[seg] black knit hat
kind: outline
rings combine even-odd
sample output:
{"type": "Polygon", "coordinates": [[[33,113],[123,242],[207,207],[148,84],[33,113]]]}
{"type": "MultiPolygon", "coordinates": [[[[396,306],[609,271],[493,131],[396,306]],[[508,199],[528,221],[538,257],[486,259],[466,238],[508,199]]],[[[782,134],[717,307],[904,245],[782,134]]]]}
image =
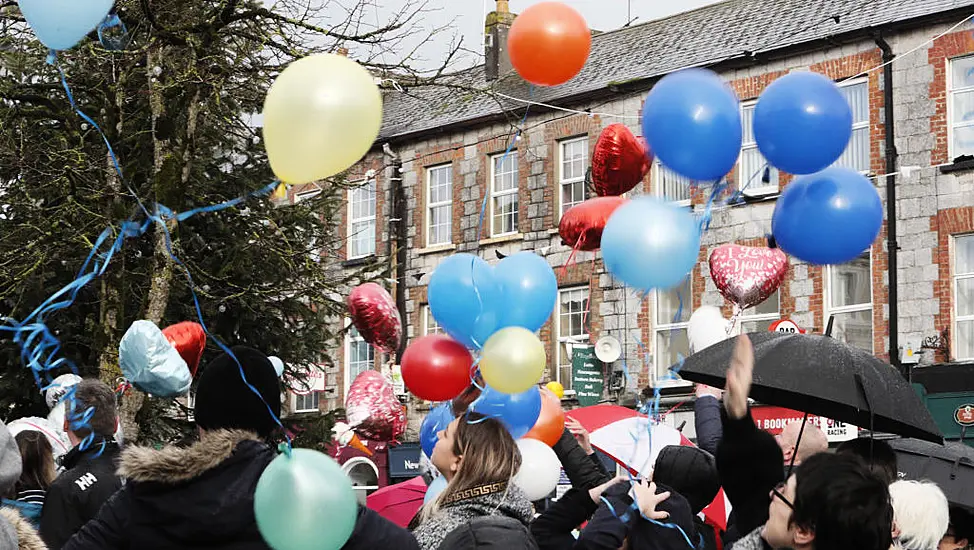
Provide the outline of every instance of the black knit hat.
{"type": "Polygon", "coordinates": [[[195,417],[197,425],[204,430],[235,429],[251,431],[265,437],[270,435],[278,426],[267,407],[279,418],[281,408],[280,385],[272,364],[263,353],[248,347],[238,346],[231,349],[239,361],[240,367],[230,355],[222,354],[207,365],[200,376],[195,401],[195,417]],[[263,401],[245,384],[240,372],[241,367],[248,383],[259,391],[263,401]]]}
{"type": "Polygon", "coordinates": [[[713,501],[720,488],[720,483],[714,457],[709,453],[696,447],[675,445],[669,445],[662,448],[655,463],[654,480],[658,483],[666,485],[678,492],[687,500],[694,514],[698,513],[713,501]]]}

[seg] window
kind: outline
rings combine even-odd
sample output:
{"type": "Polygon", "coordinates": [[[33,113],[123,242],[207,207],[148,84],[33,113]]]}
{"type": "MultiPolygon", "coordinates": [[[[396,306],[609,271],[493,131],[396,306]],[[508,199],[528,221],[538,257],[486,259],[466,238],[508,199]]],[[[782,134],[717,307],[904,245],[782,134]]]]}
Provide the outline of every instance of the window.
{"type": "Polygon", "coordinates": [[[869,172],[870,168],[870,149],[868,83],[866,79],[843,82],[839,89],[848,102],[852,112],[853,121],[851,138],[847,147],[835,164],[864,173],[869,172]]]}
{"type": "Polygon", "coordinates": [[[423,305],[423,335],[438,334],[445,334],[444,330],[440,326],[432,315],[429,305],[423,305]]]}
{"type": "Polygon", "coordinates": [[[777,290],[763,302],[757,305],[743,311],[740,316],[741,330],[746,333],[759,332],[767,331],[771,323],[779,319],[779,291],[777,290]]]}
{"type": "Polygon", "coordinates": [[[306,412],[317,412],[319,409],[319,392],[313,391],[306,395],[302,395],[294,394],[293,412],[297,413],[306,412]]]}
{"type": "Polygon", "coordinates": [[[680,175],[663,166],[657,159],[653,165],[653,171],[652,178],[655,194],[668,200],[677,202],[682,205],[690,205],[691,196],[692,190],[691,186],[692,182],[689,178],[680,175]]]}
{"type": "Polygon", "coordinates": [[[588,137],[559,142],[560,158],[559,186],[560,190],[560,213],[563,217],[566,211],[585,200],[585,175],[588,162],[588,137]]]}
{"type": "Polygon", "coordinates": [[[690,277],[678,286],[669,290],[655,290],[654,348],[655,366],[655,380],[661,380],[667,376],[669,368],[680,363],[681,359],[689,356],[689,343],[687,331],[688,322],[692,312],[690,277]]]}
{"type": "Polygon", "coordinates": [[[348,259],[364,257],[375,253],[376,230],[376,183],[374,179],[349,191],[348,259]]]}
{"type": "Polygon", "coordinates": [[[346,336],[346,359],[345,386],[346,393],[352,381],[361,373],[374,367],[375,353],[373,347],[364,340],[356,329],[352,326],[349,330],[346,336]]]}
{"type": "Polygon", "coordinates": [[[517,150],[512,150],[506,155],[494,155],[491,159],[491,236],[497,236],[517,233],[519,200],[518,195],[518,175],[517,150]]]}
{"type": "Polygon", "coordinates": [[[558,300],[558,309],[556,318],[558,339],[558,350],[556,380],[562,384],[567,390],[572,388],[572,355],[571,350],[572,344],[581,344],[588,343],[589,339],[588,328],[586,324],[590,306],[589,287],[580,287],[560,290],[558,300]]]}
{"type": "Polygon", "coordinates": [[[756,102],[742,103],[741,109],[742,123],[742,149],[740,157],[737,178],[737,186],[747,195],[773,194],[778,192],[779,178],[778,170],[770,166],[758,149],[753,130],[753,116],[756,102]]]}
{"type": "Polygon", "coordinates": [[[872,288],[871,261],[869,252],[846,264],[827,266],[827,305],[826,324],[830,317],[834,316],[832,337],[873,354],[872,288]]]}
{"type": "Polygon", "coordinates": [[[967,359],[974,358],[974,234],[954,237],[953,250],[954,319],[956,327],[954,331],[955,336],[953,343],[955,359],[967,359]]]}
{"type": "Polygon", "coordinates": [[[974,154],[974,55],[950,60],[950,79],[949,83],[950,95],[948,107],[950,135],[949,140],[950,159],[963,155],[974,154]]]}
{"type": "Polygon", "coordinates": [[[427,169],[427,187],[426,246],[432,246],[451,243],[452,238],[452,183],[453,169],[452,165],[443,165],[427,169]]]}
{"type": "Polygon", "coordinates": [[[375,464],[370,460],[364,457],[354,457],[345,462],[342,468],[351,481],[359,502],[363,506],[365,506],[367,497],[378,489],[378,470],[375,464]]]}

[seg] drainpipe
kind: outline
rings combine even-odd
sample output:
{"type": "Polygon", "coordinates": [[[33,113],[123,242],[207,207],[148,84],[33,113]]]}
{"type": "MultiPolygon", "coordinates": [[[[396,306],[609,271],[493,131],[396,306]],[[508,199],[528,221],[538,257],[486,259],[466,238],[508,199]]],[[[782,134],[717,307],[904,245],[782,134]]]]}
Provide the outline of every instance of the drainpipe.
{"type": "MultiPolygon", "coordinates": [[[[912,367],[900,365],[899,360],[898,329],[898,297],[897,254],[899,249],[897,241],[896,179],[894,175],[886,176],[887,231],[888,301],[889,319],[888,323],[889,343],[888,353],[891,364],[899,368],[907,379],[912,383],[912,367]]],[[[892,62],[895,56],[890,45],[882,36],[876,36],[875,42],[882,52],[882,60],[885,65],[883,71],[884,95],[885,148],[885,174],[896,174],[898,157],[895,141],[895,121],[893,103],[893,81],[892,62]]]]}
{"type": "Polygon", "coordinates": [[[406,308],[406,275],[407,253],[406,199],[402,176],[402,161],[400,155],[394,151],[389,144],[385,143],[383,147],[384,156],[389,160],[389,180],[391,184],[391,213],[389,221],[389,229],[390,237],[387,243],[387,252],[390,264],[390,276],[395,282],[394,295],[398,312],[402,321],[402,333],[403,337],[399,347],[396,351],[396,364],[401,364],[401,358],[406,346],[406,338],[408,327],[406,308]]]}

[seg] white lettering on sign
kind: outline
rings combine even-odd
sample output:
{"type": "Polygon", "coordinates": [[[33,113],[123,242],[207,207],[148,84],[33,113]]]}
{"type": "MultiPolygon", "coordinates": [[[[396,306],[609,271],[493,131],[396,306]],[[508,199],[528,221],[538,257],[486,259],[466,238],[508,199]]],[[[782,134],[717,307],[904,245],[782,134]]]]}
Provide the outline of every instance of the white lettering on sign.
{"type": "Polygon", "coordinates": [[[420,466],[419,462],[414,462],[407,459],[404,460],[404,465],[405,469],[410,470],[419,470],[420,466]]]}
{"type": "Polygon", "coordinates": [[[82,491],[85,491],[99,480],[91,473],[88,473],[83,476],[77,479],[75,482],[79,487],[82,491]]]}

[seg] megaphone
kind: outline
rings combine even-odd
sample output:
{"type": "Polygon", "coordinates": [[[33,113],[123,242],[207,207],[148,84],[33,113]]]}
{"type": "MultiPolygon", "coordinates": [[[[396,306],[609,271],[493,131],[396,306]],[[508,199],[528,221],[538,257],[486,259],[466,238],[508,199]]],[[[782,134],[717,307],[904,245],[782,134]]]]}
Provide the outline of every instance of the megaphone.
{"type": "Polygon", "coordinates": [[[595,354],[598,359],[606,364],[615,362],[621,355],[622,349],[619,340],[611,336],[603,336],[595,343],[595,354]]]}

